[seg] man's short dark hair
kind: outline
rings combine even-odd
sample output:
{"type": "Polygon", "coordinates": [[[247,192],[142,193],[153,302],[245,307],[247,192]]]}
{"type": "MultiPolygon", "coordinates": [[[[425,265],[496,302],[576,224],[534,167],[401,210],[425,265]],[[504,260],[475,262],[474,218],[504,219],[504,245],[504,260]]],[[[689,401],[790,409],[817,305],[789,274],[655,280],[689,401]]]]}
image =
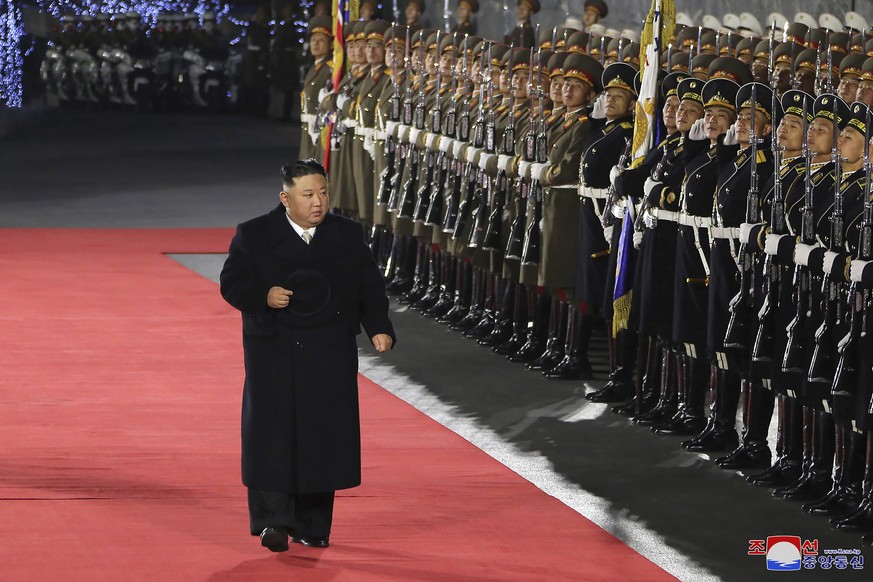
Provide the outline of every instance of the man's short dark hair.
{"type": "Polygon", "coordinates": [[[282,166],[281,172],[283,187],[289,188],[294,185],[294,180],[301,177],[309,175],[320,175],[326,178],[326,172],[323,166],[313,158],[295,161],[294,163],[282,166]]]}

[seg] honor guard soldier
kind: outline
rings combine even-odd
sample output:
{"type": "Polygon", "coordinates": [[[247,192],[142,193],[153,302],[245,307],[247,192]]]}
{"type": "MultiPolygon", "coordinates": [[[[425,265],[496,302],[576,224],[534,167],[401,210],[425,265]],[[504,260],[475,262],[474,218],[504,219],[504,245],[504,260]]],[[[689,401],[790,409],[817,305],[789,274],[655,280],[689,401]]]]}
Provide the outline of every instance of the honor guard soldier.
{"type": "MultiPolygon", "coordinates": [[[[576,298],[585,302],[593,314],[598,314],[606,320],[610,362],[610,380],[603,388],[585,397],[596,402],[617,402],[627,399],[632,391],[631,371],[636,351],[636,345],[631,349],[628,342],[621,343],[612,334],[613,295],[618,237],[622,229],[603,225],[612,223],[607,213],[621,214],[625,209],[617,201],[621,193],[610,193],[610,170],[624,157],[629,159],[633,130],[633,113],[638,93],[637,68],[625,63],[614,63],[605,69],[602,76],[603,91],[594,105],[591,115],[592,130],[584,147],[580,172],[583,199],[580,211],[580,232],[576,279],[576,298]],[[617,354],[621,348],[629,352],[621,357],[617,354]]],[[[586,316],[587,325],[583,326],[589,335],[593,318],[586,316]]]]}
{"type": "Polygon", "coordinates": [[[840,63],[839,73],[840,75],[840,81],[836,91],[839,97],[846,103],[853,103],[856,99],[864,62],[868,59],[865,55],[854,53],[850,53],[844,57],[840,63]]]}
{"type": "Polygon", "coordinates": [[[790,191],[786,192],[786,209],[786,217],[791,235],[768,234],[765,238],[765,252],[781,264],[793,265],[792,281],[807,281],[802,290],[795,288],[793,301],[783,308],[792,312],[782,364],[783,372],[794,373],[789,395],[797,395],[803,403],[803,455],[801,476],[791,484],[776,489],[773,494],[780,498],[807,501],[814,500],[826,492],[831,483],[830,474],[833,463],[834,437],[833,419],[831,415],[830,382],[809,380],[808,375],[814,350],[816,332],[824,318],[818,306],[824,304],[820,274],[814,274],[809,262],[815,243],[825,247],[830,237],[830,210],[833,206],[836,181],[835,170],[836,137],[848,121],[848,106],[832,93],[818,96],[813,105],[814,116],[807,133],[807,151],[810,158],[805,169],[802,197],[790,191]]]}
{"type": "Polygon", "coordinates": [[[262,116],[266,114],[267,102],[267,92],[269,59],[270,53],[271,32],[267,24],[269,17],[266,6],[261,5],[257,8],[253,17],[246,30],[246,49],[242,60],[240,85],[241,93],[240,97],[242,110],[247,113],[262,116]]]}
{"type": "MultiPolygon", "coordinates": [[[[276,26],[275,32],[270,50],[269,76],[270,80],[270,96],[269,113],[270,117],[286,120],[290,118],[292,105],[292,95],[299,84],[300,75],[298,63],[303,61],[297,29],[294,23],[294,7],[289,1],[280,8],[280,19],[276,26]]],[[[336,187],[335,183],[331,181],[331,186],[336,187]]]]}
{"type": "Polygon", "coordinates": [[[413,34],[424,27],[421,16],[425,12],[426,8],[425,2],[422,0],[408,0],[404,8],[404,12],[406,20],[405,24],[410,29],[410,33],[413,34]]]}
{"type": "Polygon", "coordinates": [[[543,186],[541,249],[537,270],[537,284],[548,290],[551,300],[548,333],[543,352],[530,363],[527,367],[558,377],[574,378],[590,371],[584,350],[587,346],[582,317],[571,295],[575,279],[576,259],[576,246],[573,242],[580,234],[579,212],[580,200],[577,193],[579,178],[580,161],[590,128],[588,116],[589,104],[596,92],[602,89],[602,67],[598,61],[586,55],[571,53],[565,58],[562,73],[562,94],[563,116],[555,122],[548,136],[548,161],[544,163],[533,163],[526,172],[543,186]],[[552,372],[559,367],[556,375],[552,372]]]}
{"type": "Polygon", "coordinates": [[[814,96],[816,92],[817,75],[816,62],[818,54],[816,49],[812,48],[807,48],[799,53],[795,59],[794,64],[794,73],[792,87],[810,95],[814,96]]]}
{"type": "Polygon", "coordinates": [[[541,7],[539,0],[518,0],[516,13],[518,18],[516,26],[510,34],[505,38],[505,42],[516,48],[531,48],[535,46],[537,41],[533,25],[531,21],[531,15],[538,13],[541,7]]]}
{"type": "MultiPolygon", "coordinates": [[[[634,404],[635,422],[647,426],[667,422],[675,412],[676,393],[670,379],[673,358],[670,348],[672,317],[672,274],[676,241],[676,216],[678,209],[678,193],[684,173],[678,158],[681,151],[682,134],[677,123],[677,111],[681,103],[679,91],[680,81],[688,77],[684,72],[667,74],[660,83],[661,97],[663,103],[662,114],[667,136],[652,148],[639,166],[615,174],[614,187],[617,192],[643,200],[640,210],[643,218],[636,221],[635,232],[641,230],[636,270],[632,309],[643,346],[640,351],[647,359],[640,365],[645,371],[642,389],[634,404]]],[[[686,132],[697,118],[686,115],[686,132]]]]}
{"type": "Polygon", "coordinates": [[[452,27],[452,32],[461,35],[475,35],[477,30],[476,22],[472,18],[479,10],[479,4],[478,0],[459,0],[456,7],[455,14],[455,23],[452,27]]]}
{"type": "Polygon", "coordinates": [[[736,98],[737,120],[722,142],[726,148],[734,141],[740,147],[726,176],[720,176],[713,212],[714,223],[710,229],[711,245],[707,350],[714,355],[715,364],[724,375],[716,389],[717,403],[724,406],[712,417],[715,426],[708,436],[705,446],[708,450],[729,449],[739,439],[734,427],[740,394],[745,398],[743,442],[729,454],[715,460],[722,468],[735,470],[767,468],[770,463],[770,451],[767,444],[767,436],[774,403],[772,393],[763,387],[761,377],[751,375],[751,353],[753,337],[756,292],[752,282],[761,280],[759,266],[751,261],[739,239],[739,227],[744,222],[760,220],[761,192],[774,170],[770,136],[780,117],[779,105],[773,112],[774,95],[771,88],[762,84],[749,83],[741,87],[736,98]]]}
{"type": "Polygon", "coordinates": [[[608,14],[608,5],[602,0],[585,0],[583,12],[583,22],[585,31],[590,31],[593,26],[599,23],[601,19],[605,18],[608,14]]]}
{"type": "Polygon", "coordinates": [[[317,127],[318,99],[319,93],[331,79],[332,71],[328,58],[330,54],[332,39],[331,19],[327,16],[317,16],[310,21],[308,31],[309,46],[310,52],[315,61],[303,79],[303,88],[301,92],[301,133],[298,158],[303,159],[313,158],[318,153],[319,128],[317,127]]]}
{"type": "Polygon", "coordinates": [[[366,44],[365,52],[369,71],[361,83],[354,110],[355,126],[353,139],[348,142],[352,149],[352,161],[354,180],[358,204],[358,218],[368,233],[372,224],[375,205],[375,186],[373,181],[375,148],[374,134],[377,103],[386,84],[390,84],[391,78],[385,72],[385,55],[384,36],[391,24],[382,20],[368,21],[364,29],[366,44]]]}
{"type": "MultiPolygon", "coordinates": [[[[784,331],[794,315],[795,310],[791,308],[794,289],[791,283],[793,269],[786,264],[780,264],[768,255],[764,257],[763,273],[766,291],[758,316],[758,324],[752,352],[752,365],[767,369],[759,373],[769,380],[769,387],[775,395],[777,408],[776,459],[766,471],[748,476],[748,481],[756,486],[777,487],[788,485],[800,476],[802,416],[799,388],[801,380],[797,374],[782,372],[782,355],[785,351],[787,336],[784,331]]],[[[764,187],[761,203],[763,224],[741,224],[741,242],[745,242],[747,251],[763,252],[767,231],[775,235],[794,233],[791,224],[800,224],[799,211],[803,204],[804,192],[805,159],[802,154],[806,138],[806,128],[812,120],[813,100],[811,96],[798,90],[789,90],[780,98],[783,114],[776,132],[779,161],[778,169],[764,187]],[[789,212],[797,216],[789,220],[789,212]]]]}
{"type": "Polygon", "coordinates": [[[356,217],[358,213],[358,202],[354,180],[353,149],[352,144],[356,122],[356,107],[361,85],[369,72],[366,55],[365,21],[353,21],[343,27],[346,56],[346,70],[337,91],[322,102],[321,107],[324,113],[334,112],[329,146],[331,150],[331,161],[329,169],[329,179],[333,193],[331,200],[336,211],[347,217],[356,217]]]}
{"type": "Polygon", "coordinates": [[[873,107],[873,58],[868,57],[862,66],[859,83],[856,95],[856,99],[864,103],[869,107],[873,107]]]}

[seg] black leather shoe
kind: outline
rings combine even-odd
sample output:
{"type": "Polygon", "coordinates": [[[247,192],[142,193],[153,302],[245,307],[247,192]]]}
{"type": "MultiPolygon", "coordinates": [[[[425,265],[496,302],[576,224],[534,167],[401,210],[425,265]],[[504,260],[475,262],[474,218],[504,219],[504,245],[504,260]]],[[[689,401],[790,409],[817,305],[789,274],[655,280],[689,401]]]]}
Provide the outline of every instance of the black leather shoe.
{"type": "Polygon", "coordinates": [[[326,538],[304,537],[295,537],[297,536],[291,538],[291,542],[301,544],[308,547],[325,548],[329,547],[329,540],[326,538]]]}
{"type": "Polygon", "coordinates": [[[785,487],[796,481],[800,478],[802,469],[800,460],[783,458],[768,469],[760,473],[748,476],[746,481],[755,486],[771,488],[778,488],[785,487]]]}
{"type": "Polygon", "coordinates": [[[662,436],[690,436],[697,435],[705,425],[706,419],[702,416],[688,413],[684,411],[679,411],[667,422],[660,425],[654,425],[649,429],[656,434],[662,436]]]}
{"type": "Polygon", "coordinates": [[[273,552],[283,552],[288,550],[289,548],[287,531],[283,528],[278,528],[266,527],[260,534],[261,545],[273,552]]]}

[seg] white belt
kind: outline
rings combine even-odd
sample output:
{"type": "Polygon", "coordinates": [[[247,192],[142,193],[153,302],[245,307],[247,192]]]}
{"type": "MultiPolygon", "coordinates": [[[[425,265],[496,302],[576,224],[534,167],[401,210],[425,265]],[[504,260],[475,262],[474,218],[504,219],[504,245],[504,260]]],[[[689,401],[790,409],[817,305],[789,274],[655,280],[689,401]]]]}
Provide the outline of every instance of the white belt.
{"type": "Polygon", "coordinates": [[[257,46],[249,46],[248,45],[247,50],[252,51],[261,51],[262,49],[261,47],[257,46]]]}
{"type": "Polygon", "coordinates": [[[677,222],[677,221],[681,213],[674,211],[669,211],[657,208],[650,208],[648,211],[651,216],[655,217],[658,221],[677,222]]]}
{"type": "Polygon", "coordinates": [[[589,198],[594,199],[606,199],[608,194],[608,188],[592,188],[585,185],[580,185],[578,188],[579,194],[580,196],[589,198]]]}
{"type": "Polygon", "coordinates": [[[718,239],[739,240],[739,233],[740,229],[737,227],[724,227],[712,226],[710,229],[710,238],[714,239],[718,239]]]}
{"type": "Polygon", "coordinates": [[[685,226],[692,226],[698,228],[709,228],[711,225],[711,217],[703,217],[680,213],[678,214],[678,223],[685,226]]]}
{"type": "Polygon", "coordinates": [[[357,124],[356,120],[352,118],[345,118],[341,121],[345,127],[349,129],[356,128],[357,124]]]}
{"type": "Polygon", "coordinates": [[[387,137],[387,132],[385,131],[376,131],[374,135],[375,139],[379,141],[385,141],[387,137]]]}
{"type": "Polygon", "coordinates": [[[375,132],[374,128],[370,128],[362,126],[356,126],[355,129],[355,135],[362,137],[372,137],[375,132]]]}
{"type": "Polygon", "coordinates": [[[557,189],[561,189],[578,190],[579,186],[575,184],[568,184],[564,185],[552,185],[548,187],[553,190],[557,189]]]}
{"type": "Polygon", "coordinates": [[[301,119],[302,123],[311,124],[315,122],[317,117],[316,115],[312,114],[301,114],[301,119]]]}

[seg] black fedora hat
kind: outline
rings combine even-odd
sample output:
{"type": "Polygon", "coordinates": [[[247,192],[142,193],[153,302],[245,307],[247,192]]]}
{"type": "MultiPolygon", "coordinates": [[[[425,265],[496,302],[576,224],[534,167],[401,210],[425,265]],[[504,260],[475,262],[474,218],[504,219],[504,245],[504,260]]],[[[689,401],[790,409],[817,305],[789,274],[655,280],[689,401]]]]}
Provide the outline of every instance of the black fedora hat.
{"type": "Polygon", "coordinates": [[[318,315],[330,304],[332,295],[330,283],[326,277],[318,271],[311,269],[303,268],[293,272],[285,280],[284,287],[293,292],[288,305],[285,310],[294,316],[308,317],[318,315]]]}

